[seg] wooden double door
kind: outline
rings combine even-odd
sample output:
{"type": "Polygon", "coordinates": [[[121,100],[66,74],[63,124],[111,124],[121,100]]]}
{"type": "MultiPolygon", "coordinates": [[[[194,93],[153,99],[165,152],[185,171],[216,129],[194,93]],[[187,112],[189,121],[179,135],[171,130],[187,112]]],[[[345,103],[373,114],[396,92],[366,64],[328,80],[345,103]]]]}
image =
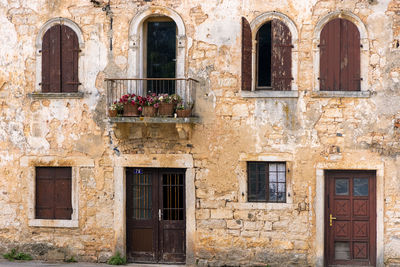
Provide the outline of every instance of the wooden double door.
{"type": "Polygon", "coordinates": [[[127,255],[128,260],[132,262],[175,263],[185,263],[185,252],[186,248],[185,243],[186,214],[185,209],[185,169],[161,169],[139,168],[126,168],[126,233],[127,255]]]}
{"type": "Polygon", "coordinates": [[[357,266],[375,266],[376,262],[376,178],[375,171],[326,171],[325,226],[325,253],[327,266],[340,266],[344,265],[357,266]]]}

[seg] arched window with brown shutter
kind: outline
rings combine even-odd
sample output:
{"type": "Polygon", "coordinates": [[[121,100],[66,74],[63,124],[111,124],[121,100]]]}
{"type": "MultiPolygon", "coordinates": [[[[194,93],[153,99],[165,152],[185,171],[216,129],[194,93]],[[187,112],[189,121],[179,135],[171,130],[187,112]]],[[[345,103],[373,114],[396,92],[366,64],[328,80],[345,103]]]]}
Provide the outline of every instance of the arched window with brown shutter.
{"type": "Polygon", "coordinates": [[[55,93],[60,92],[77,92],[79,84],[78,75],[78,61],[79,45],[77,35],[72,29],[67,26],[58,24],[47,30],[43,37],[42,48],[42,80],[41,84],[42,88],[42,92],[51,92],[55,93]]]}
{"type": "Polygon", "coordinates": [[[277,19],[270,20],[261,26],[256,35],[257,48],[256,59],[256,90],[271,90],[286,91],[291,90],[292,72],[291,73],[292,55],[292,49],[293,47],[291,34],[289,28],[281,21],[277,19]]]}
{"type": "Polygon", "coordinates": [[[360,62],[360,34],[356,26],[351,22],[345,19],[337,18],[327,23],[321,32],[319,45],[320,49],[320,91],[361,91],[360,62]]]}

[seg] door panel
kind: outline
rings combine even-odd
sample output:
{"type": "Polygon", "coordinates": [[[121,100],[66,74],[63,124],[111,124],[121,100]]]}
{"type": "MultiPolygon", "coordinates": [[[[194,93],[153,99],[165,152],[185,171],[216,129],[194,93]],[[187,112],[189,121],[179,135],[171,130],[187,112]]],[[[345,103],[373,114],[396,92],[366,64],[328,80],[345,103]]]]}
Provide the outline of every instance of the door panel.
{"type": "Polygon", "coordinates": [[[325,253],[327,261],[327,265],[355,265],[374,266],[376,259],[376,185],[375,172],[367,171],[327,171],[326,174],[325,230],[325,253]]]}
{"type": "Polygon", "coordinates": [[[127,168],[126,174],[127,198],[127,253],[129,261],[142,262],[153,262],[174,263],[185,262],[185,227],[186,223],[185,216],[185,182],[184,170],[176,169],[141,169],[127,168]]]}

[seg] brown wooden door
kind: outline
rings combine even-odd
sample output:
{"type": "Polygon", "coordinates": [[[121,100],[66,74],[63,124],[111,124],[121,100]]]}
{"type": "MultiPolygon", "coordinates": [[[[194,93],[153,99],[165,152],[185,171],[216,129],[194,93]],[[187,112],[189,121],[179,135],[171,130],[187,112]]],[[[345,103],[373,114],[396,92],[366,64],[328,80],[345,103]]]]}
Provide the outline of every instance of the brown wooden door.
{"type": "Polygon", "coordinates": [[[376,180],[374,171],[327,171],[326,176],[325,231],[325,251],[327,266],[336,265],[348,265],[375,266],[376,258],[376,180]]]}
{"type": "Polygon", "coordinates": [[[129,261],[136,262],[184,263],[186,258],[185,251],[185,227],[186,223],[185,204],[185,179],[184,170],[177,169],[126,168],[127,210],[126,215],[127,225],[127,256],[129,261]]]}

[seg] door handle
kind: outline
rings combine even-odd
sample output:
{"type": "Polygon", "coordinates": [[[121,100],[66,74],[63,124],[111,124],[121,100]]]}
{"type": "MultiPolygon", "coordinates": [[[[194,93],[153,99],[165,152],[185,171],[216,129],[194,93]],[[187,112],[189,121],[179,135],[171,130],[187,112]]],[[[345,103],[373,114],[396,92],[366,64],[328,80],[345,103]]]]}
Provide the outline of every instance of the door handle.
{"type": "Polygon", "coordinates": [[[158,218],[160,222],[162,219],[162,212],[160,208],[158,211],[158,218]]]}
{"type": "Polygon", "coordinates": [[[338,219],[337,218],[332,216],[332,214],[330,214],[329,219],[330,217],[330,221],[329,225],[332,226],[333,219],[334,220],[338,219]]]}

